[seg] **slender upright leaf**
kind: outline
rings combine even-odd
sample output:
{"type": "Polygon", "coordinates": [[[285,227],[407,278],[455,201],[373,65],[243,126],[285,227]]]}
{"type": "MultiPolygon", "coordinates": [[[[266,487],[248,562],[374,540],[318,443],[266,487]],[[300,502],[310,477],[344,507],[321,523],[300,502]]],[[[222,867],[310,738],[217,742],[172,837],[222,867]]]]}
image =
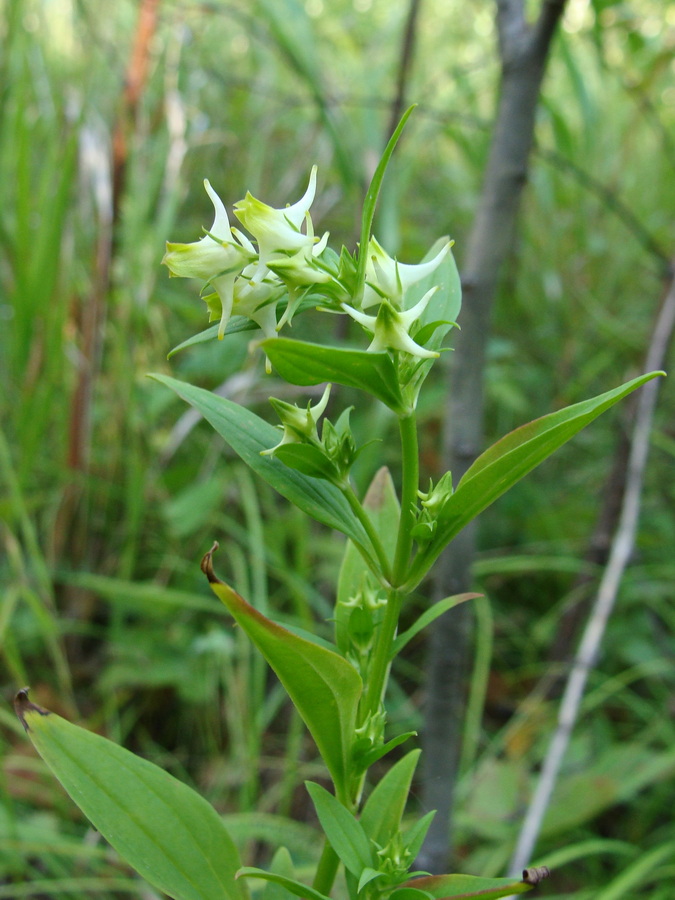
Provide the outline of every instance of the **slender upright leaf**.
{"type": "Polygon", "coordinates": [[[370,839],[380,846],[384,846],[399,829],[415,769],[421,750],[417,749],[410,752],[395,764],[384,776],[373,790],[365,804],[360,819],[361,825],[370,839]]]}
{"type": "Polygon", "coordinates": [[[363,206],[359,250],[357,276],[358,294],[356,300],[359,306],[364,286],[367,263],[367,254],[377,202],[387,168],[397,143],[407,122],[415,107],[412,105],[405,111],[389,140],[375,170],[365,197],[363,206]]]}
{"type": "Polygon", "coordinates": [[[30,702],[25,688],[17,696],[15,703],[17,713],[35,747],[56,777],[94,826],[131,866],[150,883],[176,900],[245,900],[247,892],[234,878],[241,864],[237,850],[217,813],[204,798],[160,768],[102,737],[77,726],[30,702]]]}
{"type": "Polygon", "coordinates": [[[306,782],[306,786],[314,804],[319,820],[328,840],[347,870],[358,879],[364,870],[374,865],[372,846],[361,824],[336,798],[318,784],[306,782]]]}
{"type": "Polygon", "coordinates": [[[404,837],[404,844],[405,848],[409,853],[412,859],[416,858],[421,848],[427,833],[436,814],[436,810],[431,810],[409,828],[404,837]]]}

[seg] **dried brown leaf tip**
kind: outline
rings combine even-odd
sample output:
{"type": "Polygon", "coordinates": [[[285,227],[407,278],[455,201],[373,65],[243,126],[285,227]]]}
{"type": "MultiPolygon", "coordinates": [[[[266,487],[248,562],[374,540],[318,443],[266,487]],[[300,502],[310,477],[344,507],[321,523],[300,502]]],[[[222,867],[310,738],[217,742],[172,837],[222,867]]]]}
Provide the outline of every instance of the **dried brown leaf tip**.
{"type": "Polygon", "coordinates": [[[212,557],[214,552],[219,549],[219,544],[215,540],[211,548],[203,557],[201,563],[201,569],[208,579],[209,583],[219,583],[219,580],[215,574],[212,562],[212,557]]]}
{"type": "Polygon", "coordinates": [[[537,867],[531,867],[523,870],[522,882],[531,885],[536,885],[550,876],[550,869],[546,866],[541,866],[537,867]]]}
{"type": "Polygon", "coordinates": [[[30,729],[25,719],[25,712],[32,711],[44,716],[50,715],[49,711],[34,704],[28,699],[29,687],[24,687],[16,695],[14,701],[14,708],[17,716],[21,722],[27,733],[30,729]]]}

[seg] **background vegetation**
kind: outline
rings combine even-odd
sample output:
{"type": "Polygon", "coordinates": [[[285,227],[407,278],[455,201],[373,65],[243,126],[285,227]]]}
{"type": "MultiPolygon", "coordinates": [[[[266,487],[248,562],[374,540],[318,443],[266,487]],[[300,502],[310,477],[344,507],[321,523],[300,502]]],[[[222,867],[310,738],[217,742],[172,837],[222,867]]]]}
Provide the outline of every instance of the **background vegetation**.
{"type": "MultiPolygon", "coordinates": [[[[205,590],[197,563],[215,536],[225,548],[230,578],[256,605],[300,622],[330,616],[330,587],[341,553],[340,541],[310,526],[252,480],[207,427],[193,421],[173,396],[143,375],[166,370],[264,407],[277,386],[247,356],[247,338],[198,347],[166,360],[166,351],[207,324],[195,285],[169,280],[159,265],[165,239],[193,241],[212,214],[200,182],[207,176],[228,205],[248,190],[276,205],[298,194],[314,161],[320,165],[320,197],[313,210],[316,226],[353,245],[362,190],[386,140],[399,77],[408,4],[389,0],[117,3],[104,10],[84,0],[7,0],[0,4],[0,484],[0,655],[3,698],[29,683],[35,699],[141,752],[204,791],[226,815],[252,858],[265,854],[265,838],[290,811],[302,821],[307,805],[300,782],[318,773],[312,748],[266,671],[205,590]]],[[[544,86],[530,182],[497,305],[487,373],[489,439],[558,406],[597,394],[641,370],[671,251],[675,196],[675,10],[657,0],[570,1],[544,86]]],[[[477,742],[468,734],[459,789],[457,867],[476,874],[501,874],[511,853],[536,769],[555,721],[556,695],[548,683],[575,643],[574,609],[583,611],[598,577],[598,512],[612,492],[610,474],[622,456],[631,409],[626,406],[585,433],[482,517],[475,580],[490,600],[476,605],[474,682],[489,679],[477,742]]],[[[545,896],[669,898],[674,871],[674,567],[673,386],[662,386],[637,551],[625,580],[535,859],[559,867],[545,896]]],[[[419,12],[416,53],[407,76],[407,99],[419,102],[388,180],[376,230],[383,245],[413,262],[440,233],[453,235],[460,264],[485,164],[498,75],[492,4],[426,0],[419,12]]],[[[0,897],[153,897],[95,838],[32,753],[7,704],[0,707],[0,897]]],[[[420,728],[424,643],[420,640],[400,667],[390,701],[394,718],[420,728]]],[[[438,475],[442,380],[426,392],[425,461],[429,475],[438,475]]],[[[317,850],[310,823],[283,826],[300,861],[317,850]]],[[[387,438],[388,418],[374,414],[355,426],[387,438]]],[[[365,453],[358,477],[366,484],[374,463],[365,453]]]]}

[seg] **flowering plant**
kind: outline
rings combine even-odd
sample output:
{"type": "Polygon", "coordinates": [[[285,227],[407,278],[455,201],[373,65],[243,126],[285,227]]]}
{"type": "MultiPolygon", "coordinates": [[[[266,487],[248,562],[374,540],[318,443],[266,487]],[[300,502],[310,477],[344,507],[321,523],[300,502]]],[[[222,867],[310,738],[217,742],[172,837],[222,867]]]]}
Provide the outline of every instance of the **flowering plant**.
{"type": "Polygon", "coordinates": [[[551,414],[519,428],[482,453],[454,487],[450,472],[420,491],[416,414],[419,392],[460,310],[460,283],[448,239],[441,239],[418,265],[401,264],[382,248],[371,232],[378,190],[408,112],[393,136],[376,171],[363,208],[361,238],[355,253],[333,251],[326,235],[317,239],[309,211],[316,189],[316,167],[303,198],[282,210],[270,207],[248,194],[233,210],[250,237],[230,224],[226,209],[208,182],[204,184],[216,210],[213,225],[193,244],[168,244],[164,261],[173,276],[200,278],[210,317],[219,324],[186,343],[225,337],[244,323],[263,332],[257,344],[280,377],[297,386],[327,385],[319,402],[302,407],[272,398],[282,433],[248,409],[202,389],[163,375],[153,376],[195,407],[250,467],[283,496],[318,521],[348,538],[335,594],[333,644],[291,630],[264,616],[215,574],[210,550],[201,565],[213,591],[275,672],[311,734],[333,785],[332,793],[317,783],[306,783],[324,838],[311,886],[299,878],[287,849],[280,847],[267,870],[245,866],[219,815],[202,797],[149,762],[30,703],[26,688],[16,698],[17,711],[39,753],[94,825],[143,877],[175,900],[247,900],[249,879],[266,882],[264,898],[328,900],[341,867],[349,900],[435,900],[468,897],[498,898],[528,891],[545,873],[540,869],[525,870],[522,880],[411,871],[434,813],[402,825],[405,806],[420,751],[414,748],[398,759],[375,786],[369,780],[370,766],[415,735],[386,733],[385,691],[392,661],[416,634],[453,606],[477,596],[471,593],[445,598],[428,609],[406,631],[398,632],[401,609],[449,541],[485,508],[597,416],[657,373],[642,376],[602,395],[551,414]],[[349,474],[359,452],[345,409],[333,422],[325,417],[331,383],[355,388],[384,404],[399,423],[402,480],[398,492],[387,470],[380,469],[363,499],[355,491],[349,474]],[[349,316],[366,331],[368,346],[355,350],[289,339],[279,333],[308,306],[349,316]]]}

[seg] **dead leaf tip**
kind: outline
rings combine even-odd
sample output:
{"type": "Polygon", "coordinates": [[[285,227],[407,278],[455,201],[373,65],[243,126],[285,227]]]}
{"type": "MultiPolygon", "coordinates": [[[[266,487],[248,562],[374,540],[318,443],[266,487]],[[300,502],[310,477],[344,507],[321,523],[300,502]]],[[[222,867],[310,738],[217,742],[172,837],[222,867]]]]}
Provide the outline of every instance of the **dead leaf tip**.
{"type": "Polygon", "coordinates": [[[32,703],[28,698],[29,691],[29,687],[24,687],[17,692],[14,701],[14,706],[16,714],[23,726],[26,732],[30,730],[25,718],[26,713],[30,711],[45,716],[49,715],[49,711],[42,708],[32,703]]]}
{"type": "Polygon", "coordinates": [[[529,885],[535,885],[539,883],[550,876],[550,869],[546,866],[540,866],[536,867],[531,867],[523,870],[523,876],[522,878],[523,882],[529,885]]]}
{"type": "Polygon", "coordinates": [[[219,549],[219,544],[215,540],[211,548],[203,557],[201,563],[201,569],[208,579],[209,583],[219,583],[219,580],[215,574],[212,562],[212,557],[214,552],[219,549]]]}

